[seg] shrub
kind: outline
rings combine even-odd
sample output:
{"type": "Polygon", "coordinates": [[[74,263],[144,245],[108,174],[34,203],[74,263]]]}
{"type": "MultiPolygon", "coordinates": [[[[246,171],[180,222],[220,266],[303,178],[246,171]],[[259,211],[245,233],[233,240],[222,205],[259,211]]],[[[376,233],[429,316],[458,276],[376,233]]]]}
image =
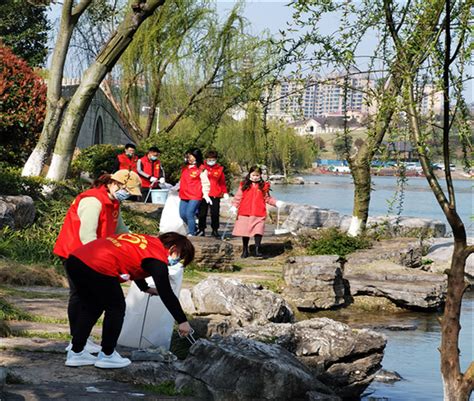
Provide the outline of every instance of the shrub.
{"type": "Polygon", "coordinates": [[[371,241],[366,237],[352,237],[335,228],[328,228],[330,229],[319,230],[317,236],[311,239],[308,246],[308,252],[312,255],[338,255],[343,257],[359,249],[369,248],[371,245],[371,241]]]}
{"type": "Polygon", "coordinates": [[[12,167],[0,162],[0,169],[2,173],[0,175],[0,195],[27,195],[34,199],[38,199],[42,197],[42,191],[45,180],[39,177],[22,177],[21,172],[19,168],[12,167]]]}
{"type": "Polygon", "coordinates": [[[81,150],[78,156],[73,161],[71,165],[71,174],[75,177],[79,177],[80,173],[83,172],[89,173],[92,177],[97,178],[104,172],[111,173],[113,172],[116,156],[123,152],[123,147],[107,144],[100,144],[98,145],[94,145],[81,150]]]}
{"type": "Polygon", "coordinates": [[[13,165],[19,166],[23,165],[36,143],[38,136],[41,131],[46,111],[46,87],[41,78],[29,67],[25,61],[13,54],[10,48],[0,43],[0,104],[2,105],[0,113],[0,160],[7,161],[13,165]]]}

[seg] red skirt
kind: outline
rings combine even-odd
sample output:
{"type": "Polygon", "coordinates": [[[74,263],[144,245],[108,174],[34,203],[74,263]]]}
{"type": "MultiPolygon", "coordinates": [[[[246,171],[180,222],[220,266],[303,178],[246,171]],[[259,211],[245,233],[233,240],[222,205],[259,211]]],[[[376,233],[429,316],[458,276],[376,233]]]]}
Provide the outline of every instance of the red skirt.
{"type": "Polygon", "coordinates": [[[235,236],[242,236],[251,237],[257,235],[263,235],[265,227],[265,216],[243,216],[239,215],[236,220],[232,234],[235,236]]]}

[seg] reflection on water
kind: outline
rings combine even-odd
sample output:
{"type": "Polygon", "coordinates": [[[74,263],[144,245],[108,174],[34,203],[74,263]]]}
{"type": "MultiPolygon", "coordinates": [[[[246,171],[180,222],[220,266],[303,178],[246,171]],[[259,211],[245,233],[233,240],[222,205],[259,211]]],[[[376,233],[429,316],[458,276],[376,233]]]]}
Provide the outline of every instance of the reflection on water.
{"type": "MultiPolygon", "coordinates": [[[[284,201],[315,205],[324,208],[329,208],[348,215],[352,214],[353,198],[353,185],[351,176],[315,176],[309,175],[304,177],[307,184],[301,185],[272,186],[274,196],[284,201]]],[[[408,178],[408,183],[406,187],[402,215],[435,219],[446,222],[445,218],[424,177],[408,178]]],[[[373,190],[371,195],[370,210],[370,216],[382,216],[388,214],[388,200],[393,199],[397,184],[397,177],[373,177],[373,190]]],[[[472,191],[472,182],[468,180],[456,180],[454,183],[456,194],[457,208],[470,236],[474,235],[474,227],[470,218],[474,213],[472,191]]],[[[444,181],[440,181],[443,186],[444,181]]]]}

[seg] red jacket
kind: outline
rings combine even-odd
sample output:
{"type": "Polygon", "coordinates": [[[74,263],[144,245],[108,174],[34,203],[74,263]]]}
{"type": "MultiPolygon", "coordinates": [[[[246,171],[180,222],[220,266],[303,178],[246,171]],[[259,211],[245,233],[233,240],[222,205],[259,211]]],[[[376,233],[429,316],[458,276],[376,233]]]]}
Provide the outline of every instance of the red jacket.
{"type": "Polygon", "coordinates": [[[93,241],[75,250],[71,255],[76,257],[97,272],[109,276],[118,277],[120,281],[127,281],[121,275],[125,274],[130,276],[130,280],[142,279],[148,277],[149,273],[145,272],[141,267],[142,260],[146,258],[154,258],[168,264],[168,260],[169,252],[158,238],[148,235],[128,233],[113,235],[93,241]]]}
{"type": "Polygon", "coordinates": [[[258,183],[252,183],[248,189],[243,191],[242,188],[243,183],[241,183],[239,189],[242,193],[242,197],[238,209],[238,215],[245,216],[256,216],[261,217],[266,216],[266,202],[269,195],[270,185],[266,182],[263,188],[263,192],[260,188],[258,183]]]}
{"type": "Polygon", "coordinates": [[[107,188],[104,185],[103,187],[90,189],[78,195],[73,202],[67,213],[62,227],[54,247],[53,253],[64,258],[68,258],[71,252],[83,245],[79,238],[80,224],[80,220],[77,211],[79,203],[83,198],[90,197],[94,197],[98,199],[102,205],[97,228],[97,238],[101,238],[115,233],[119,214],[120,203],[116,200],[111,200],[108,196],[107,188]]]}
{"type": "Polygon", "coordinates": [[[199,167],[185,165],[187,166],[182,167],[181,173],[179,195],[180,199],[187,200],[203,200],[202,185],[200,175],[205,168],[203,164],[199,167]]]}
{"type": "Polygon", "coordinates": [[[135,155],[131,156],[133,157],[129,157],[124,153],[122,153],[118,155],[117,156],[119,166],[118,170],[126,169],[127,170],[137,172],[137,165],[138,157],[135,155]]]}
{"type": "Polygon", "coordinates": [[[217,164],[213,166],[208,166],[205,162],[204,166],[208,172],[208,176],[210,183],[210,187],[209,196],[214,197],[222,197],[223,194],[228,192],[227,191],[225,179],[224,170],[223,166],[217,164]]]}
{"type": "MultiPolygon", "coordinates": [[[[159,178],[161,169],[161,164],[160,160],[151,161],[146,155],[140,159],[142,167],[143,172],[147,174],[151,177],[152,176],[159,178]]],[[[141,180],[142,188],[149,188],[151,185],[149,178],[143,176],[139,173],[141,180]]]]}

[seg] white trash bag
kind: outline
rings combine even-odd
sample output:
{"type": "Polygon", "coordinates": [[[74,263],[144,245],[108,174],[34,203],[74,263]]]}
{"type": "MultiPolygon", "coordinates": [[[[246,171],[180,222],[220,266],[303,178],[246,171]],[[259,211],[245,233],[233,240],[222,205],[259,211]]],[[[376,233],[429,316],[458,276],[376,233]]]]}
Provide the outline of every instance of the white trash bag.
{"type": "MultiPolygon", "coordinates": [[[[118,344],[124,346],[138,348],[161,347],[169,351],[174,323],[174,319],[162,302],[160,296],[151,296],[147,293],[143,292],[133,282],[126,298],[126,309],[124,321],[121,333],[118,340],[118,344]],[[143,334],[140,345],[140,335],[143,327],[143,334]],[[149,301],[146,316],[145,311],[149,296],[149,301]]],[[[168,266],[169,272],[169,278],[173,291],[178,298],[182,283],[184,267],[181,263],[172,266],[168,266]]],[[[155,287],[152,277],[145,279],[150,287],[155,287]]]]}
{"type": "Polygon", "coordinates": [[[181,218],[179,214],[179,209],[180,199],[178,195],[178,192],[171,189],[169,193],[163,209],[160,221],[160,233],[172,232],[176,232],[186,236],[187,232],[184,221],[181,218]]]}

